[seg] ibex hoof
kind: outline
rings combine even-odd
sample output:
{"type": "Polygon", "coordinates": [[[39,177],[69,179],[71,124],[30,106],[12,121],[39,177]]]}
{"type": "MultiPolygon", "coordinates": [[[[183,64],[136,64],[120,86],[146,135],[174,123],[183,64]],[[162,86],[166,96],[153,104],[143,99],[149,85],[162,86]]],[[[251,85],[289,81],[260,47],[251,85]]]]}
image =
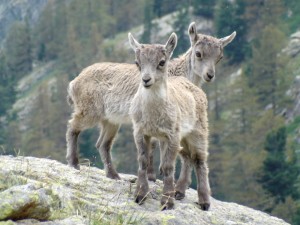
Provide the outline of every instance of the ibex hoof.
{"type": "Polygon", "coordinates": [[[156,175],[154,174],[148,174],[147,177],[148,175],[148,180],[151,181],[155,182],[156,180],[156,175]]]}
{"type": "Polygon", "coordinates": [[[208,211],[210,207],[210,203],[202,203],[200,204],[199,204],[202,210],[204,211],[208,211]]]}
{"type": "Polygon", "coordinates": [[[185,193],[182,193],[178,191],[176,191],[175,194],[175,199],[177,200],[181,200],[185,197],[185,193]]]}
{"type": "Polygon", "coordinates": [[[145,202],[146,196],[138,195],[137,195],[135,199],[135,202],[139,204],[139,205],[143,204],[144,200],[145,202]]]}
{"type": "Polygon", "coordinates": [[[169,201],[165,203],[162,203],[162,209],[161,207],[162,212],[164,210],[169,210],[174,208],[174,203],[171,201],[169,201]]]}
{"type": "Polygon", "coordinates": [[[163,171],[161,166],[159,166],[159,173],[162,177],[163,174],[163,171]]]}
{"type": "Polygon", "coordinates": [[[80,165],[78,164],[69,163],[68,166],[72,167],[77,170],[80,170],[80,165]]]}
{"type": "Polygon", "coordinates": [[[106,176],[106,177],[116,180],[121,180],[120,175],[119,177],[118,173],[112,173],[108,172],[106,176]]]}

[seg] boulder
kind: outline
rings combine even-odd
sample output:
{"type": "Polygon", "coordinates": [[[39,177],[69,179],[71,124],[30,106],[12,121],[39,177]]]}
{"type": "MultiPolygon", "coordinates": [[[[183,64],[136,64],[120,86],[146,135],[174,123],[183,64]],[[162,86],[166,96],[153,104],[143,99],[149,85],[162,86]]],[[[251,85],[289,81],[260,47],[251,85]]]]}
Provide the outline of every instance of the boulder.
{"type": "Polygon", "coordinates": [[[0,220],[13,219],[17,220],[15,219],[31,218],[43,220],[48,219],[50,215],[50,204],[51,206],[50,197],[46,193],[45,189],[37,187],[35,185],[28,183],[30,184],[14,186],[0,193],[0,200],[1,198],[0,207],[0,220]]]}
{"type": "Polygon", "coordinates": [[[1,211],[9,212],[0,218],[0,225],[5,224],[78,224],[177,224],[200,224],[204,225],[219,224],[258,224],[271,225],[288,224],[282,220],[259,211],[234,203],[224,202],[211,198],[211,207],[209,211],[202,211],[196,203],[197,199],[197,191],[188,188],[185,199],[175,202],[175,209],[161,211],[160,202],[162,191],[162,181],[150,182],[150,191],[147,199],[143,205],[135,204],[133,193],[136,187],[136,176],[132,175],[120,174],[122,180],[114,180],[106,178],[103,170],[87,165],[81,165],[80,171],[74,169],[54,160],[29,157],[0,156],[0,181],[1,211]],[[25,212],[16,210],[17,214],[13,216],[7,216],[12,214],[11,208],[24,208],[25,200],[35,206],[25,212]],[[8,205],[2,202],[9,202],[8,205]]]}

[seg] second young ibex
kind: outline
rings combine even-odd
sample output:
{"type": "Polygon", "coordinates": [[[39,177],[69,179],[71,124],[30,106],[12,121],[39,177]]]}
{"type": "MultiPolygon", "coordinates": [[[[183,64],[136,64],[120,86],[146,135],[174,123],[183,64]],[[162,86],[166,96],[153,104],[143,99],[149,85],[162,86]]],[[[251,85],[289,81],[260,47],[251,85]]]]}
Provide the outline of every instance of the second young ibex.
{"type": "MultiPolygon", "coordinates": [[[[115,137],[121,124],[131,122],[129,115],[129,110],[130,104],[139,86],[139,71],[135,64],[115,63],[97,63],[84,69],[74,80],[70,82],[68,90],[68,99],[74,109],[71,119],[69,121],[66,135],[67,145],[67,160],[69,165],[75,168],[79,169],[78,147],[78,136],[84,130],[98,125],[100,128],[100,135],[96,144],[103,162],[107,177],[115,179],[120,179],[120,178],[113,165],[110,151],[115,137]]],[[[183,55],[169,62],[168,73],[169,76],[182,76],[187,78],[199,87],[204,82],[209,82],[213,80],[215,76],[215,65],[223,56],[223,48],[233,40],[235,36],[235,31],[229,36],[219,39],[209,36],[197,33],[195,23],[191,23],[188,30],[192,47],[183,55]]],[[[149,173],[149,178],[156,179],[150,162],[149,173]]],[[[151,154],[148,160],[152,160],[151,154]]]]}

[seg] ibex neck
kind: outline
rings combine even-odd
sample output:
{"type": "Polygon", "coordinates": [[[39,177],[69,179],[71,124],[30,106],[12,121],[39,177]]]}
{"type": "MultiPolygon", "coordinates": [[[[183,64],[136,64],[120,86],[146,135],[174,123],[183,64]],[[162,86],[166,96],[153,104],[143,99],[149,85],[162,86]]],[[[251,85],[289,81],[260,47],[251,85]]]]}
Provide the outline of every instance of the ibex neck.
{"type": "Polygon", "coordinates": [[[161,81],[163,82],[155,83],[151,88],[147,89],[141,84],[140,84],[139,88],[143,96],[145,101],[157,101],[161,100],[164,101],[168,100],[168,86],[166,81],[161,81]]]}
{"type": "Polygon", "coordinates": [[[186,53],[180,56],[180,57],[173,60],[172,61],[172,66],[169,71],[171,75],[179,76],[183,76],[185,77],[197,86],[200,87],[201,87],[202,83],[202,80],[200,75],[198,75],[194,69],[194,63],[192,57],[192,52],[191,47],[186,53]]]}

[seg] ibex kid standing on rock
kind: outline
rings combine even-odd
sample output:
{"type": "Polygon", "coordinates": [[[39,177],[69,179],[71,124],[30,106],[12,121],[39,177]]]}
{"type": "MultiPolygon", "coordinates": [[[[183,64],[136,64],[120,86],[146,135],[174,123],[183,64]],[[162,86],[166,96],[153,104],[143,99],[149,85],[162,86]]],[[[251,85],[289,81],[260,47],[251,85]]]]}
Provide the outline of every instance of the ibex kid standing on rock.
{"type": "Polygon", "coordinates": [[[173,33],[165,45],[149,44],[139,44],[129,32],[129,38],[130,44],[135,53],[137,65],[140,72],[140,84],[131,104],[130,113],[133,122],[134,136],[135,141],[138,151],[138,173],[137,188],[135,194],[137,203],[142,203],[149,191],[147,175],[148,160],[150,148],[150,141],[152,137],[156,138],[160,141],[161,153],[160,169],[163,175],[164,186],[161,201],[163,208],[172,209],[174,205],[175,190],[184,193],[187,187],[186,183],[177,183],[175,189],[174,184],[174,178],[175,162],[177,153],[180,153],[184,161],[185,166],[194,166],[198,183],[197,191],[199,204],[203,210],[208,210],[210,205],[210,188],[208,178],[208,169],[206,164],[208,152],[208,130],[207,107],[207,101],[205,93],[186,78],[181,76],[177,77],[168,77],[168,66],[170,58],[177,44],[177,35],[173,33]],[[181,144],[185,147],[181,150],[181,144]]]}
{"type": "MultiPolygon", "coordinates": [[[[138,88],[139,84],[139,71],[135,64],[115,63],[97,63],[86,68],[69,84],[68,93],[69,102],[74,107],[72,117],[69,121],[66,135],[67,145],[67,160],[69,165],[79,170],[78,145],[78,135],[84,130],[98,125],[101,131],[96,146],[101,156],[107,177],[115,179],[120,179],[118,174],[113,165],[110,151],[116,135],[121,124],[126,123],[130,123],[129,112],[130,103],[138,88]]],[[[204,82],[209,82],[214,79],[215,73],[215,64],[219,62],[223,55],[223,48],[233,40],[235,36],[235,32],[229,36],[219,39],[207,35],[197,34],[195,22],[189,25],[189,34],[191,42],[191,47],[184,55],[169,62],[168,76],[183,76],[187,78],[199,87],[204,82]]],[[[148,178],[155,180],[155,175],[152,163],[152,153],[149,157],[150,164],[148,172],[149,174],[148,178]]]]}

